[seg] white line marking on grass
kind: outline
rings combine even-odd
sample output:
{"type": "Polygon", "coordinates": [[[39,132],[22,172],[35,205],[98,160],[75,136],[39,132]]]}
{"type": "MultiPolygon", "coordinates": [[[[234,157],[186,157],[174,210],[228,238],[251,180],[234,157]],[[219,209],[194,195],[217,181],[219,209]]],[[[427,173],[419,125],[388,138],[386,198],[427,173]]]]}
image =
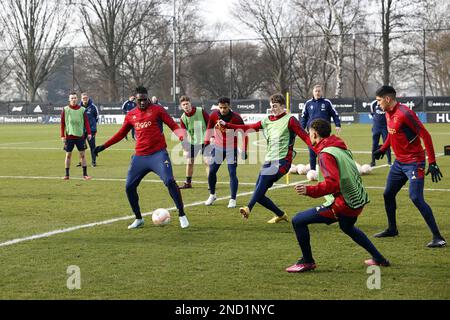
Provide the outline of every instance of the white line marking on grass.
{"type": "MultiPolygon", "coordinates": [[[[45,238],[55,235],[74,231],[87,228],[91,228],[96,226],[110,224],[120,221],[131,219],[136,217],[134,215],[130,215],[97,222],[90,223],[71,227],[67,228],[59,229],[47,232],[26,237],[9,240],[5,242],[0,243],[0,247],[4,247],[16,244],[23,242],[28,241],[45,238]]],[[[294,185],[297,183],[308,182],[305,180],[285,185],[273,186],[270,190],[278,189],[283,188],[294,185]]],[[[192,207],[200,205],[204,205],[204,201],[198,201],[188,204],[183,205],[185,208],[192,207]]],[[[246,192],[237,194],[238,197],[240,197],[253,194],[253,190],[249,192],[246,192]]],[[[226,200],[230,198],[230,195],[225,197],[221,197],[216,199],[216,201],[226,200]]],[[[144,213],[143,212],[142,217],[151,215],[154,211],[150,212],[144,213]]],[[[170,211],[176,210],[177,207],[165,208],[170,211]]]]}
{"type": "MultiPolygon", "coordinates": [[[[445,192],[450,192],[450,189],[446,189],[430,188],[424,188],[424,191],[428,191],[445,192]]],[[[369,186],[365,186],[366,189],[372,189],[385,190],[385,187],[369,186]]],[[[400,190],[408,191],[410,189],[405,187],[400,190]]]]}
{"type": "MultiPolygon", "coordinates": [[[[48,150],[63,150],[63,145],[60,146],[62,147],[6,147],[0,146],[0,149],[5,150],[48,150]]],[[[123,148],[114,148],[110,150],[107,151],[134,151],[134,148],[125,149],[123,148]]]]}
{"type": "MultiPolygon", "coordinates": [[[[62,177],[40,176],[0,176],[0,179],[23,179],[44,180],[62,180],[62,177]]],[[[93,177],[92,180],[97,181],[105,181],[124,182],[127,180],[123,178],[97,178],[93,177]]],[[[143,179],[142,182],[153,183],[164,183],[160,180],[152,179],[143,179]]],[[[254,186],[256,182],[239,182],[240,185],[245,185],[254,186]]],[[[192,183],[197,184],[208,184],[208,181],[192,181],[192,183]]],[[[80,177],[72,177],[71,175],[70,180],[85,180],[80,177]]],[[[228,185],[229,182],[218,181],[217,184],[224,184],[228,185]]],[[[284,184],[279,184],[275,183],[274,186],[281,185],[286,185],[284,184]]]]}

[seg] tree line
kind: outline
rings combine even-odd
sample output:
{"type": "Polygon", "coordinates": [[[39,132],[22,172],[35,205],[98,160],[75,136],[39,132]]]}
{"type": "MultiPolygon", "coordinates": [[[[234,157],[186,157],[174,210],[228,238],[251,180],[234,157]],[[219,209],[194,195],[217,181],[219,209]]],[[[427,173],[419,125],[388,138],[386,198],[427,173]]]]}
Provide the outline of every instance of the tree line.
{"type": "Polygon", "coordinates": [[[450,95],[450,10],[447,2],[440,0],[235,0],[231,12],[233,26],[238,30],[249,30],[258,36],[249,40],[218,40],[224,29],[220,23],[208,28],[202,21],[200,0],[175,0],[175,11],[167,10],[174,0],[87,0],[83,1],[29,0],[1,0],[0,7],[0,95],[2,100],[21,99],[32,102],[65,100],[70,90],[86,91],[98,101],[113,102],[126,98],[136,86],[143,85],[163,100],[170,101],[172,96],[174,44],[176,61],[175,74],[179,94],[186,94],[196,99],[214,99],[223,94],[236,99],[263,97],[276,91],[302,98],[310,97],[313,85],[321,83],[327,96],[336,98],[373,96],[374,88],[382,84],[391,84],[410,94],[450,95]]]}

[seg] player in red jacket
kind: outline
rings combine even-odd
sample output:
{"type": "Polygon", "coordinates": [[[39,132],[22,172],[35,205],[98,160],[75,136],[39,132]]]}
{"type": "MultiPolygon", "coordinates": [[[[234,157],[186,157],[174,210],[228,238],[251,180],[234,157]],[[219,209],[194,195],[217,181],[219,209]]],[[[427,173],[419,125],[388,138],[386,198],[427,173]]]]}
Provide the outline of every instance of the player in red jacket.
{"type": "Polygon", "coordinates": [[[308,225],[320,223],[329,225],[338,222],[340,229],[373,256],[365,261],[366,265],[390,266],[389,261],[385,259],[368,238],[355,224],[364,207],[369,201],[368,195],[365,189],[351,154],[344,142],[338,137],[331,135],[331,126],[329,122],[323,119],[314,119],[310,126],[309,137],[314,151],[318,154],[320,170],[324,180],[316,185],[309,186],[302,184],[295,185],[295,189],[298,194],[315,198],[327,196],[327,203],[299,213],[291,220],[303,255],[298,262],[286,269],[287,272],[294,273],[303,272],[315,269],[316,265],[312,255],[308,225]]]}
{"type": "MultiPolygon", "coordinates": [[[[217,121],[222,120],[228,123],[237,124],[244,124],[242,117],[237,113],[232,111],[230,105],[230,99],[227,97],[222,97],[218,99],[219,110],[212,112],[210,115],[204,141],[205,147],[205,155],[210,158],[210,162],[208,178],[208,182],[210,194],[209,198],[205,202],[206,206],[212,205],[216,198],[215,190],[217,181],[217,173],[222,163],[226,158],[230,179],[230,183],[231,197],[229,201],[228,208],[235,208],[238,187],[237,168],[237,157],[238,151],[237,131],[230,129],[226,129],[219,125],[217,121]],[[214,138],[214,144],[210,145],[210,138],[214,138]]],[[[247,149],[248,137],[244,136],[243,141],[243,150],[241,155],[244,160],[247,158],[247,149]]]]}
{"type": "Polygon", "coordinates": [[[135,153],[132,157],[126,183],[126,192],[131,207],[136,217],[135,221],[127,228],[132,229],[141,227],[144,223],[141,213],[137,188],[141,181],[147,174],[152,171],[158,175],[168,189],[170,195],[175,203],[179,213],[180,226],[183,228],[189,227],[189,223],[185,214],[183,202],[179,188],[174,178],[170,159],[166,149],[167,147],[163,132],[163,122],[177,135],[180,140],[183,140],[183,131],[170,116],[161,105],[152,104],[148,98],[148,93],[146,88],[139,86],[136,90],[137,107],[127,113],[122,127],[117,133],[102,145],[95,148],[96,155],[97,154],[126,137],[127,133],[134,127],[136,140],[135,153]]]}
{"type": "Polygon", "coordinates": [[[388,137],[384,144],[372,154],[377,160],[383,157],[390,145],[396,155],[396,160],[390,169],[384,193],[384,199],[388,222],[388,229],[375,235],[375,237],[392,237],[398,235],[396,220],[396,195],[409,179],[409,196],[424,218],[433,235],[433,240],[426,245],[431,248],[446,246],[446,242],[440,233],[431,208],[424,200],[424,176],[431,173],[433,183],[440,181],[442,174],[436,162],[432,140],[430,135],[414,112],[396,100],[396,90],[390,86],[381,86],[376,93],[376,99],[386,115],[388,131],[388,137]],[[428,169],[425,175],[425,152],[422,146],[420,139],[424,142],[429,164],[428,169]]]}

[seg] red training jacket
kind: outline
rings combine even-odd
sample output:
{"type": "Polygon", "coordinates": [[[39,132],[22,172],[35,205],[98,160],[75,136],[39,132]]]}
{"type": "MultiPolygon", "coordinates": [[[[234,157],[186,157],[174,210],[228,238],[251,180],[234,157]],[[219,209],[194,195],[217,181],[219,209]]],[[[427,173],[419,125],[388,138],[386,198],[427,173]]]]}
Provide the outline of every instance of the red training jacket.
{"type": "Polygon", "coordinates": [[[428,157],[428,162],[432,163],[436,161],[435,156],[434,149],[431,137],[429,133],[425,128],[415,113],[405,105],[398,102],[395,107],[389,112],[385,113],[388,131],[388,137],[380,150],[384,152],[391,146],[398,161],[404,163],[408,163],[421,162],[425,160],[425,153],[421,144],[420,137],[423,140],[428,157]]]}
{"type": "Polygon", "coordinates": [[[167,146],[163,132],[163,123],[165,123],[177,136],[180,140],[183,140],[183,131],[162,106],[153,103],[144,110],[142,110],[137,107],[133,109],[126,114],[124,122],[121,128],[117,133],[104,143],[105,149],[123,139],[134,126],[135,130],[136,142],[135,149],[135,154],[138,156],[142,156],[149,155],[166,148],[167,146]]]}
{"type": "MultiPolygon", "coordinates": [[[[236,149],[238,145],[237,140],[237,134],[231,129],[227,129],[216,126],[217,122],[221,119],[220,111],[216,110],[210,114],[206,133],[204,142],[207,146],[210,142],[211,137],[214,137],[214,141],[215,145],[223,149],[232,148],[236,149]]],[[[242,117],[237,113],[230,111],[231,114],[224,116],[230,118],[229,120],[223,119],[225,121],[231,124],[244,124],[242,117]]],[[[245,135],[243,135],[243,150],[247,151],[248,137],[245,135]]]]}

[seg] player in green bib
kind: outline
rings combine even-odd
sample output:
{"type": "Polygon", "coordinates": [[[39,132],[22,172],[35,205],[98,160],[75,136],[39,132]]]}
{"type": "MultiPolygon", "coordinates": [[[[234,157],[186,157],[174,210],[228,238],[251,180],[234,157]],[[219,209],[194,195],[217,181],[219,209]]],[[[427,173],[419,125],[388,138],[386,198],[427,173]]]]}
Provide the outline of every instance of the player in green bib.
{"type": "Polygon", "coordinates": [[[180,119],[180,127],[186,130],[187,136],[183,141],[187,141],[184,144],[184,153],[187,161],[186,170],[186,180],[183,186],[180,186],[180,189],[187,189],[192,188],[192,179],[194,168],[194,161],[196,156],[200,153],[203,155],[203,161],[206,166],[206,176],[208,176],[209,168],[208,163],[203,154],[204,149],[204,145],[203,143],[207,126],[209,119],[209,115],[200,107],[193,107],[188,96],[182,95],[179,100],[180,105],[184,112],[180,119]]]}
{"type": "Polygon", "coordinates": [[[328,195],[327,203],[321,206],[312,208],[297,214],[292,220],[297,239],[303,255],[295,264],[287,268],[286,272],[302,272],[315,269],[316,265],[312,255],[308,225],[315,223],[321,223],[330,224],[338,222],[341,230],[372,255],[372,258],[365,261],[365,265],[389,266],[389,261],[385,259],[368,238],[361,230],[354,226],[358,216],[369,201],[369,197],[363,186],[362,182],[351,153],[347,148],[343,140],[334,135],[330,136],[331,126],[329,122],[323,119],[316,119],[310,124],[309,135],[314,151],[318,154],[320,171],[323,176],[319,178],[320,184],[307,186],[303,184],[296,185],[295,189],[298,194],[316,198],[328,195]]]}
{"type": "Polygon", "coordinates": [[[69,96],[69,105],[64,107],[61,116],[61,139],[64,144],[64,150],[66,151],[65,164],[65,169],[66,173],[63,179],[68,181],[70,174],[70,166],[73,148],[76,146],[80,154],[80,161],[83,171],[83,180],[90,180],[91,178],[87,173],[87,167],[85,155],[86,146],[84,134],[86,131],[89,141],[92,137],[88,118],[85,112],[85,108],[77,104],[77,94],[73,92],[69,96]]]}
{"type": "Polygon", "coordinates": [[[267,140],[267,151],[264,162],[258,177],[254,193],[247,206],[240,208],[240,213],[244,219],[248,219],[250,213],[257,202],[274,213],[275,215],[268,223],[277,223],[283,221],[288,221],[288,216],[276,205],[265,195],[269,188],[289,171],[293,157],[293,148],[296,135],[308,144],[309,138],[306,132],[302,129],[298,120],[293,116],[286,113],[286,103],[283,94],[274,94],[269,98],[271,115],[261,121],[253,124],[243,125],[236,125],[227,123],[219,120],[219,124],[227,128],[238,130],[244,130],[248,134],[248,130],[263,131],[267,140]]]}

